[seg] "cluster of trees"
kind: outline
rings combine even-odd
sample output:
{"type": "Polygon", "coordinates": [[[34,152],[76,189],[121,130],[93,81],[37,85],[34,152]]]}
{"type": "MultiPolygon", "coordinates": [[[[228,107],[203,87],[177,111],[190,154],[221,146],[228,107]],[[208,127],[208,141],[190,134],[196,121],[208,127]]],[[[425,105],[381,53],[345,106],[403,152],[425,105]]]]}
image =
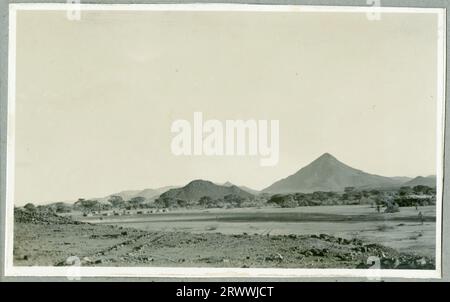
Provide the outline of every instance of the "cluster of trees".
{"type": "Polygon", "coordinates": [[[210,208],[221,208],[226,207],[230,208],[239,207],[243,207],[245,203],[249,201],[249,199],[241,197],[241,196],[233,194],[229,194],[227,195],[226,195],[222,198],[216,199],[210,198],[212,197],[206,196],[202,197],[198,202],[199,205],[203,207],[210,208]]]}
{"type": "Polygon", "coordinates": [[[115,195],[111,196],[110,196],[108,200],[109,204],[114,208],[125,208],[129,209],[134,208],[144,208],[144,207],[146,200],[144,197],[138,196],[134,197],[129,200],[124,200],[121,196],[115,195]]]}
{"type": "Polygon", "coordinates": [[[73,205],[72,210],[75,210],[85,212],[83,213],[89,212],[93,212],[98,211],[107,210],[111,209],[111,205],[104,203],[102,203],[97,200],[93,200],[89,199],[79,198],[73,205]]]}
{"type": "Polygon", "coordinates": [[[311,193],[302,193],[278,194],[271,196],[267,202],[282,207],[314,206],[323,205],[342,205],[365,204],[371,204],[383,206],[387,206],[393,204],[401,207],[410,206],[435,204],[435,199],[436,189],[426,186],[421,185],[413,187],[402,187],[397,190],[358,190],[353,187],[349,187],[345,188],[344,192],[324,192],[320,191],[311,193]]]}
{"type": "Polygon", "coordinates": [[[189,205],[189,204],[190,203],[185,200],[169,197],[161,197],[155,200],[155,206],[159,208],[169,208],[186,207],[189,205]]]}
{"type": "Polygon", "coordinates": [[[108,210],[113,209],[126,209],[128,210],[133,209],[140,209],[148,207],[151,207],[151,204],[146,203],[146,199],[140,196],[134,197],[129,200],[125,200],[120,196],[114,195],[109,197],[107,202],[101,202],[97,200],[85,199],[81,198],[74,204],[73,208],[85,212],[92,212],[108,210]]]}
{"type": "Polygon", "coordinates": [[[435,205],[436,199],[433,197],[429,197],[409,196],[401,196],[403,197],[398,197],[394,200],[396,204],[397,204],[401,207],[422,206],[431,205],[435,205]]]}
{"type": "Polygon", "coordinates": [[[57,202],[49,205],[40,205],[36,206],[32,203],[27,203],[24,207],[27,211],[34,212],[46,212],[63,213],[67,213],[71,212],[72,208],[73,207],[69,204],[61,202],[57,202]]]}
{"type": "Polygon", "coordinates": [[[101,202],[97,200],[80,198],[73,205],[66,203],[60,202],[54,203],[47,205],[40,205],[36,206],[31,203],[27,203],[23,208],[29,211],[49,211],[57,213],[68,213],[74,210],[82,211],[86,213],[93,212],[109,210],[114,208],[117,209],[136,209],[149,207],[153,207],[155,205],[146,203],[146,198],[138,196],[126,201],[120,196],[111,196],[108,200],[108,202],[101,202]]]}
{"type": "Polygon", "coordinates": [[[395,197],[394,202],[401,207],[419,206],[434,205],[436,201],[436,190],[437,189],[422,185],[420,185],[413,187],[401,187],[398,193],[395,197]]]}
{"type": "Polygon", "coordinates": [[[269,204],[275,204],[281,207],[313,206],[326,205],[341,205],[360,204],[363,197],[368,198],[373,194],[368,191],[359,191],[352,187],[346,187],[343,193],[328,191],[318,191],[311,193],[302,193],[280,194],[273,195],[268,201],[269,204]]]}
{"type": "Polygon", "coordinates": [[[413,187],[405,186],[401,187],[399,190],[399,194],[400,196],[417,195],[435,195],[436,193],[436,188],[429,187],[429,186],[422,185],[418,185],[413,187]]]}
{"type": "Polygon", "coordinates": [[[72,205],[64,203],[56,203],[44,206],[37,206],[37,207],[30,203],[24,206],[25,209],[32,211],[44,210],[59,213],[71,212],[73,210],[81,211],[85,213],[102,211],[114,209],[125,209],[162,208],[173,208],[196,207],[208,208],[221,207],[241,207],[262,206],[266,201],[266,199],[260,198],[249,199],[234,194],[230,194],[223,197],[224,198],[215,199],[208,196],[204,196],[195,202],[191,202],[177,198],[167,197],[161,197],[150,203],[143,197],[134,197],[129,200],[124,200],[121,196],[115,195],[109,197],[108,202],[101,202],[97,200],[80,198],[72,205]]]}
{"type": "Polygon", "coordinates": [[[51,208],[57,213],[68,213],[72,211],[72,206],[69,204],[61,202],[57,202],[57,203],[51,205],[51,208]]]}
{"type": "Polygon", "coordinates": [[[257,198],[251,199],[247,198],[234,194],[230,194],[220,198],[213,198],[209,196],[205,196],[201,197],[198,201],[193,202],[171,197],[161,197],[155,200],[155,205],[160,208],[167,208],[190,207],[215,208],[223,208],[246,207],[263,205],[265,201],[262,201],[257,198]]]}

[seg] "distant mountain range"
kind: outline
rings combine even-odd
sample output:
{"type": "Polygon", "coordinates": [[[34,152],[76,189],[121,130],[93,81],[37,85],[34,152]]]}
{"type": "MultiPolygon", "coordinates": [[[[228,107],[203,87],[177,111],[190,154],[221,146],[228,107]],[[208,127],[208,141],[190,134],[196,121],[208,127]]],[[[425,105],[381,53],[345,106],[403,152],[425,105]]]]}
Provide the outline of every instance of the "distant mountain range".
{"type": "MultiPolygon", "coordinates": [[[[237,186],[238,187],[242,190],[254,195],[256,195],[260,193],[260,191],[252,189],[246,186],[237,186]]],[[[229,182],[224,183],[223,186],[231,187],[232,186],[236,186],[232,183],[228,181],[229,182]]]]}
{"type": "Polygon", "coordinates": [[[389,177],[391,178],[398,181],[402,183],[405,183],[413,179],[414,178],[409,177],[399,176],[395,177],[389,177]]]}
{"type": "MultiPolygon", "coordinates": [[[[310,193],[316,191],[343,191],[345,187],[353,187],[362,189],[367,188],[391,188],[407,185],[414,185],[421,184],[423,180],[416,178],[412,180],[405,177],[387,177],[368,173],[351,167],[341,162],[329,153],[325,153],[311,163],[292,175],[276,182],[262,191],[268,193],[286,193],[297,192],[310,193]]],[[[426,178],[426,184],[435,186],[435,179],[434,182],[426,178]]]]}
{"type": "Polygon", "coordinates": [[[200,198],[204,196],[208,196],[214,199],[218,199],[231,194],[236,195],[240,197],[247,198],[252,198],[254,195],[245,191],[234,185],[229,186],[221,185],[214,184],[213,182],[204,180],[194,180],[185,186],[181,188],[171,189],[161,195],[160,198],[170,197],[171,198],[184,200],[190,202],[197,202],[200,198]]]}
{"type": "Polygon", "coordinates": [[[165,186],[167,187],[163,187],[154,189],[149,188],[141,190],[128,190],[119,192],[100,198],[94,198],[102,202],[107,202],[111,196],[119,196],[123,198],[123,200],[129,200],[135,197],[143,197],[147,200],[153,200],[157,198],[162,194],[171,189],[176,188],[178,187],[176,186],[165,186]]]}
{"type": "Polygon", "coordinates": [[[197,201],[204,196],[208,196],[215,199],[222,198],[226,195],[233,194],[247,198],[263,193],[275,194],[276,193],[291,193],[296,192],[309,193],[317,191],[342,191],[347,187],[354,187],[360,189],[395,188],[403,186],[408,186],[413,187],[419,185],[424,185],[432,187],[436,187],[436,176],[433,175],[425,177],[419,176],[415,178],[405,177],[401,176],[397,177],[387,177],[368,173],[351,167],[341,162],[329,153],[325,153],[308,165],[302,168],[294,174],[278,181],[261,191],[254,190],[245,186],[238,186],[230,182],[218,184],[205,180],[195,180],[182,187],[170,186],[155,189],[133,190],[123,191],[106,196],[97,200],[105,202],[113,195],[120,196],[126,201],[138,196],[143,197],[148,201],[153,201],[159,197],[171,197],[193,202],[197,201]]]}

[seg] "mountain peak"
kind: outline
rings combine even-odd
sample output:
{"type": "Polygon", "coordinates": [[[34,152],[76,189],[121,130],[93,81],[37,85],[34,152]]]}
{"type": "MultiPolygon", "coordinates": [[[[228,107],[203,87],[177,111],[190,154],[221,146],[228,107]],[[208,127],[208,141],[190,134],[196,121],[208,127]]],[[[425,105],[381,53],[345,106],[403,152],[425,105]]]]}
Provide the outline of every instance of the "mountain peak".
{"type": "Polygon", "coordinates": [[[313,167],[319,171],[327,172],[333,172],[327,170],[332,169],[339,167],[343,168],[348,166],[343,163],[340,161],[335,157],[329,153],[324,153],[313,161],[306,167],[308,167],[312,168],[313,167]]]}
{"type": "Polygon", "coordinates": [[[364,187],[368,188],[387,187],[398,185],[401,181],[377,175],[370,174],[351,167],[341,162],[329,153],[325,153],[312,162],[295,173],[287,177],[276,182],[267,188],[262,192],[277,193],[303,192],[306,193],[317,191],[342,191],[347,187],[364,187]]]}

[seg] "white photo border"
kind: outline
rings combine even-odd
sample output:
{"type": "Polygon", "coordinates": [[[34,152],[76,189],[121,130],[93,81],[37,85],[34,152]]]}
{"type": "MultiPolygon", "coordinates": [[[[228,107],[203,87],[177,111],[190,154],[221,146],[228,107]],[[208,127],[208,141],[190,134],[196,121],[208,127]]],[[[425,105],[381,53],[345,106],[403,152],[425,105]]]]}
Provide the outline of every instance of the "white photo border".
{"type": "Polygon", "coordinates": [[[141,277],[186,278],[280,278],[300,277],[311,278],[317,277],[326,278],[332,277],[395,278],[436,279],[442,278],[442,219],[444,162],[446,62],[446,8],[379,7],[347,6],[280,5],[262,4],[233,4],[211,3],[175,4],[76,4],[54,3],[15,3],[9,5],[8,81],[8,97],[6,157],[6,185],[4,265],[4,275],[8,277],[66,277],[71,267],[38,266],[26,267],[13,265],[14,199],[15,130],[16,64],[16,23],[17,11],[29,10],[62,11],[77,9],[83,10],[108,11],[214,11],[279,12],[313,12],[378,13],[423,13],[438,14],[437,78],[437,116],[436,176],[437,181],[436,192],[436,270],[362,269],[309,269],[287,268],[217,268],[193,267],[79,267],[79,273],[81,277],[141,277]]]}

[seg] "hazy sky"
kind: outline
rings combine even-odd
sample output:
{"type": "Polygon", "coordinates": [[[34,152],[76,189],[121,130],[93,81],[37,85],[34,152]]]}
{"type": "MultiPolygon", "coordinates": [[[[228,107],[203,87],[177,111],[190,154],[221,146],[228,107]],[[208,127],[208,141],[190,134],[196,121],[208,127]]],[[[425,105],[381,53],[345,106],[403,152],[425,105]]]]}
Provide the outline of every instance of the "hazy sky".
{"type": "Polygon", "coordinates": [[[217,182],[227,181],[260,189],[295,172],[325,152],[329,152],[348,165],[372,173],[388,176],[411,176],[435,174],[436,148],[437,16],[433,14],[383,14],[381,21],[369,21],[364,13],[286,13],[212,12],[82,12],[81,21],[69,21],[63,11],[18,11],[17,27],[16,166],[16,203],[42,202],[101,196],[127,189],[155,188],[167,185],[183,185],[194,179],[206,179],[217,182]],[[194,111],[201,111],[206,119],[276,119],[280,121],[280,163],[273,167],[260,167],[258,157],[176,157],[170,152],[171,124],[175,119],[192,120],[194,111]]]}

